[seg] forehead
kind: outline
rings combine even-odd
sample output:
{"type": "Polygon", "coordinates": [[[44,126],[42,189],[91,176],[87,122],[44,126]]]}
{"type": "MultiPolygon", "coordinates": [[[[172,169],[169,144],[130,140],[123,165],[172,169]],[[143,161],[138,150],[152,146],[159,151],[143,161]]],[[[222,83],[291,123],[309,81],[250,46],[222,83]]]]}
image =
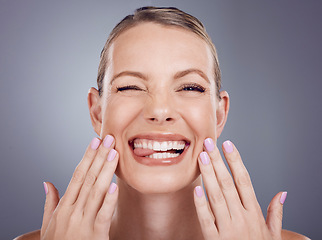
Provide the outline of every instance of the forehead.
{"type": "Polygon", "coordinates": [[[179,27],[171,26],[166,26],[154,23],[142,23],[123,31],[113,42],[109,51],[109,70],[115,73],[127,70],[140,71],[149,74],[149,72],[154,73],[172,74],[176,72],[191,68],[199,69],[205,73],[209,79],[213,79],[213,59],[209,47],[205,41],[195,33],[179,27]]]}

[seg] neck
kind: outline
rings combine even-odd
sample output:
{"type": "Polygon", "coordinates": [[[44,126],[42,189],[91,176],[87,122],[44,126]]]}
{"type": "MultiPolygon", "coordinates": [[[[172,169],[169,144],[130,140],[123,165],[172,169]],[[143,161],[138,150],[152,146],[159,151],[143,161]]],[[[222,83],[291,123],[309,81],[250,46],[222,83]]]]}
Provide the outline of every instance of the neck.
{"type": "Polygon", "coordinates": [[[193,199],[193,193],[194,187],[201,184],[201,179],[199,176],[195,182],[187,187],[176,192],[163,194],[143,194],[130,187],[120,179],[117,179],[119,190],[119,198],[111,229],[111,239],[115,240],[128,239],[153,239],[158,240],[165,239],[169,240],[174,239],[178,240],[185,239],[203,239],[193,199]]]}

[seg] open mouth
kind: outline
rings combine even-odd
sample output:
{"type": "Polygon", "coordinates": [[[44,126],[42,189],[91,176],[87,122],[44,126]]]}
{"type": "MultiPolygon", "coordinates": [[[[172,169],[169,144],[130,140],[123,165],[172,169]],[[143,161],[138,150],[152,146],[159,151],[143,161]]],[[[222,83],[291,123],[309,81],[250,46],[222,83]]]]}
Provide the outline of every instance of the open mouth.
{"type": "Polygon", "coordinates": [[[178,163],[182,158],[183,154],[190,144],[187,140],[181,139],[183,140],[164,140],[166,139],[159,140],[143,138],[135,138],[129,141],[129,145],[132,150],[135,159],[141,163],[148,165],[152,165],[173,164],[178,163]]]}

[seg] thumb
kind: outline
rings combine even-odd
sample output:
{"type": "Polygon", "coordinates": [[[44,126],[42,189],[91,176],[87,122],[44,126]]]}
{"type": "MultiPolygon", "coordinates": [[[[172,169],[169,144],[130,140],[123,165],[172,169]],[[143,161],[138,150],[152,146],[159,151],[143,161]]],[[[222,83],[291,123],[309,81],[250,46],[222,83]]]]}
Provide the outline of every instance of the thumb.
{"type": "Polygon", "coordinates": [[[267,226],[271,233],[274,239],[281,239],[282,224],[283,212],[283,205],[285,201],[287,194],[287,192],[279,192],[279,193],[275,195],[275,196],[270,203],[267,210],[267,215],[266,222],[267,226]]]}
{"type": "Polygon", "coordinates": [[[52,183],[48,182],[44,182],[44,188],[46,195],[46,199],[44,207],[44,211],[42,225],[41,230],[41,234],[42,236],[45,232],[51,219],[53,213],[57,206],[60,199],[59,197],[59,193],[58,191],[52,183]]]}

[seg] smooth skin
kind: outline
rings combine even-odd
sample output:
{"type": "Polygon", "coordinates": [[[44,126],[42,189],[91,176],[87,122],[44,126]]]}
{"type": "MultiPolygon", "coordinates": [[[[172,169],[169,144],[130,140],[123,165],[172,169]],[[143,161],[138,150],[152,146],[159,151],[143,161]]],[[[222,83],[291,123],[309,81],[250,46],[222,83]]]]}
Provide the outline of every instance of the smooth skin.
{"type": "MultiPolygon", "coordinates": [[[[232,182],[232,178],[224,164],[217,146],[213,151],[201,152],[211,160],[204,164],[199,155],[198,162],[203,177],[206,190],[210,202],[207,201],[204,194],[198,196],[195,190],[194,197],[195,203],[204,239],[240,239],[240,236],[245,236],[241,239],[275,239],[293,240],[310,239],[299,234],[285,230],[281,231],[283,206],[280,202],[281,193],[277,194],[273,199],[268,209],[267,223],[265,223],[246,169],[243,164],[237,149],[233,146],[234,151],[230,153],[223,151],[233,175],[236,185],[232,182]]],[[[113,193],[109,193],[105,181],[110,181],[115,171],[118,159],[118,153],[111,162],[106,159],[111,149],[100,145],[96,151],[89,146],[82,160],[75,170],[64,197],[59,200],[59,194],[53,184],[47,182],[48,191],[45,204],[42,229],[19,236],[14,240],[63,239],[109,239],[109,230],[118,195],[117,187],[113,193]]]]}
{"type": "Polygon", "coordinates": [[[221,100],[216,99],[212,69],[213,64],[206,43],[196,35],[186,30],[149,23],[145,23],[127,30],[116,39],[111,50],[109,68],[102,98],[98,95],[98,91],[93,88],[89,91],[88,102],[93,128],[102,139],[114,139],[112,145],[108,146],[97,139],[93,140],[87,149],[82,160],[76,169],[64,196],[60,199],[58,192],[52,184],[48,182],[42,229],[16,239],[177,239],[186,239],[275,239],[308,239],[303,236],[292,232],[282,230],[282,218],[283,206],[280,202],[281,193],[277,194],[270,203],[266,222],[259,206],[247,171],[235,146],[232,152],[223,152],[232,174],[230,175],[216,147],[216,140],[220,135],[226,122],[229,109],[229,95],[224,91],[220,92],[221,100]],[[192,140],[185,157],[178,165],[160,168],[143,166],[132,159],[128,146],[128,138],[143,131],[155,131],[180,133],[192,140]],[[204,72],[210,81],[206,81],[197,74],[189,74],[177,79],[172,76],[188,67],[197,68],[204,72]],[[110,86],[108,81],[116,74],[124,69],[138,72],[147,78],[129,76],[115,80],[110,86]],[[189,88],[182,90],[181,85],[192,82],[201,85],[206,89],[204,94],[189,88]],[[145,91],[129,90],[123,92],[115,91],[117,85],[124,86],[130,82],[145,91]],[[114,172],[117,176],[117,187],[110,183],[114,172]],[[200,188],[203,179],[209,202],[200,188]],[[213,143],[213,148],[209,148],[210,138],[213,143]],[[205,139],[209,144],[204,144],[205,139]]]}

